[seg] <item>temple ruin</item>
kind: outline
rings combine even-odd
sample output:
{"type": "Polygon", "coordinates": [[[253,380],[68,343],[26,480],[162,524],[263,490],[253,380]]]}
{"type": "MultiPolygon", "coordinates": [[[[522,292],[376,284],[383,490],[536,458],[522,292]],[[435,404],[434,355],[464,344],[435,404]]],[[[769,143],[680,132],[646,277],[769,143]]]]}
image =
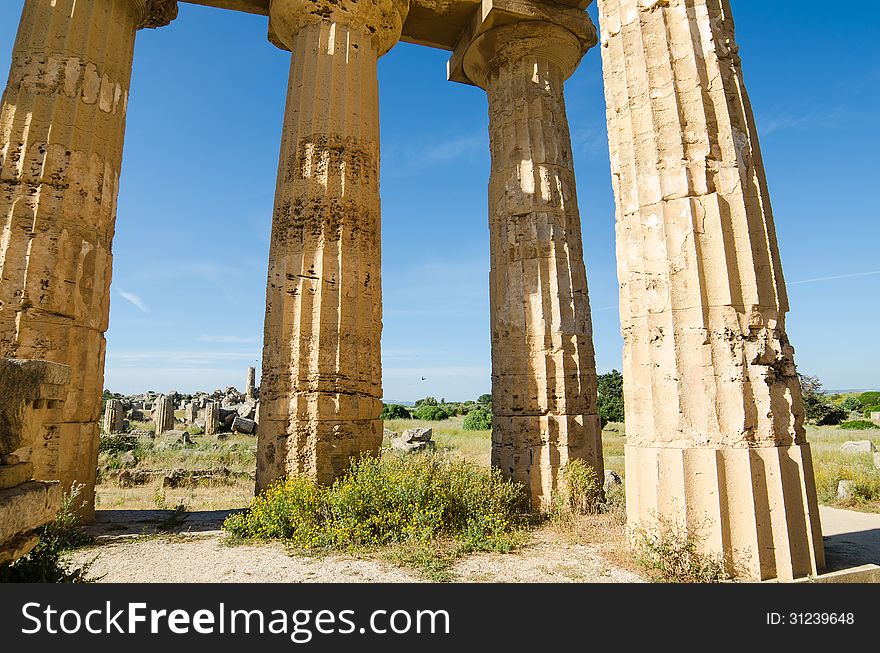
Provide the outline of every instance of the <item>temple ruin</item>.
{"type": "MultiPolygon", "coordinates": [[[[626,407],[626,482],[630,526],[652,528],[662,521],[702,530],[706,549],[723,555],[749,577],[791,579],[823,570],[824,557],[814,480],[793,353],[785,332],[787,301],[755,123],[744,85],[728,0],[599,0],[600,34],[585,12],[589,0],[193,0],[197,4],[268,16],[268,39],[292,54],[269,257],[258,439],[257,488],[295,471],[329,483],[361,452],[377,452],[383,436],[380,341],[382,325],[377,61],[400,41],[448,50],[448,79],[482,88],[488,95],[491,156],[489,203],[493,425],[492,464],[528,488],[534,510],[546,508],[568,459],[583,458],[603,472],[591,321],[570,137],[562,87],[590,47],[601,48],[616,216],[626,407]]],[[[87,517],[93,506],[116,203],[136,31],[168,25],[177,15],[177,0],[26,0],[0,112],[0,216],[0,384],[5,390],[23,375],[31,383],[18,394],[3,394],[0,410],[0,563],[29,550],[33,529],[49,519],[62,487],[83,483],[87,517]]],[[[205,405],[206,433],[217,429],[218,405],[205,405]]],[[[175,406],[159,400],[156,409],[165,425],[175,406]]],[[[109,404],[105,420],[118,419],[109,404]]]]}

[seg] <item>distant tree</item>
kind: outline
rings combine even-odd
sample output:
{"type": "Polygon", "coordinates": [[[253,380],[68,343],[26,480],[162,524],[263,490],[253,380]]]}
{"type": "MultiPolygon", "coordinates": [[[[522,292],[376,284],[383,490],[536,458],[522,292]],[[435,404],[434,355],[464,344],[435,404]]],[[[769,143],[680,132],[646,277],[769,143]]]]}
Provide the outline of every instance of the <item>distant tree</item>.
{"type": "Polygon", "coordinates": [[[418,407],[422,405],[427,405],[434,406],[438,405],[437,400],[433,397],[428,397],[415,401],[415,406],[418,407]]]}
{"type": "Polygon", "coordinates": [[[614,422],[623,422],[625,418],[623,387],[623,376],[619,371],[613,370],[606,374],[598,375],[597,379],[598,397],[598,410],[600,418],[603,423],[614,422]]]}
{"type": "Polygon", "coordinates": [[[421,404],[415,408],[412,414],[414,417],[421,420],[436,421],[447,419],[450,415],[445,409],[439,406],[430,404],[421,404]]]}
{"type": "Polygon", "coordinates": [[[476,399],[477,403],[482,404],[491,404],[492,402],[492,395],[490,394],[482,394],[476,399]]]}
{"type": "Polygon", "coordinates": [[[491,429],[492,413],[483,408],[476,408],[468,412],[463,421],[462,429],[469,430],[487,430],[491,429]]]}
{"type": "Polygon", "coordinates": [[[824,392],[823,386],[818,377],[798,373],[801,389],[806,420],[818,425],[835,425],[841,423],[848,415],[848,411],[841,406],[833,404],[828,398],[824,392]]]}
{"type": "Polygon", "coordinates": [[[383,408],[378,419],[388,420],[393,419],[410,419],[412,416],[409,410],[404,406],[397,404],[383,404],[383,408]]]}
{"type": "Polygon", "coordinates": [[[862,405],[858,398],[854,396],[849,396],[841,403],[841,407],[850,412],[863,410],[862,405]]]}

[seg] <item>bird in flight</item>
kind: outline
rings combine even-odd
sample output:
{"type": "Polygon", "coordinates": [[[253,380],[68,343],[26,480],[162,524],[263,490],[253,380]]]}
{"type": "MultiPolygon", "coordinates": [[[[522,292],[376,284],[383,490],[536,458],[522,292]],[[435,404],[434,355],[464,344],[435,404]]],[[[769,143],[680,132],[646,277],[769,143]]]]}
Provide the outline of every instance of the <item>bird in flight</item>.
{"type": "Polygon", "coordinates": [[[421,377],[421,379],[422,381],[426,380],[426,377],[421,377]]]}

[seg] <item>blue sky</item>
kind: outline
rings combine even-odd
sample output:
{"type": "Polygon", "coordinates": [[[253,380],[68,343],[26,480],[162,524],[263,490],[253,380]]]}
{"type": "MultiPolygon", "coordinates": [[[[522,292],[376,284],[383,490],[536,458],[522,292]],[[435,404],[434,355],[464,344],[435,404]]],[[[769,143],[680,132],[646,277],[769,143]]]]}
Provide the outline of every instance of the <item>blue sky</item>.
{"type": "MultiPolygon", "coordinates": [[[[247,365],[259,366],[270,224],[289,57],[266,41],[266,18],[182,4],[179,18],[170,27],[138,33],[118,215],[105,386],[119,392],[211,389],[229,385],[243,386],[247,365]]],[[[792,309],[787,323],[800,371],[818,375],[830,389],[880,387],[880,348],[877,343],[880,308],[880,254],[877,153],[880,149],[880,59],[876,38],[880,25],[876,12],[862,12],[858,20],[830,20],[827,1],[769,2],[732,0],[746,80],[758,123],[792,309]]],[[[487,194],[489,167],[486,100],[483,90],[445,81],[446,52],[401,43],[380,61],[382,159],[384,332],[382,336],[385,398],[412,400],[428,395],[460,401],[490,391],[487,194]]],[[[621,367],[613,213],[599,50],[593,49],[567,84],[566,94],[573,141],[599,372],[621,367]]],[[[0,74],[5,81],[22,0],[0,2],[0,74]]]]}

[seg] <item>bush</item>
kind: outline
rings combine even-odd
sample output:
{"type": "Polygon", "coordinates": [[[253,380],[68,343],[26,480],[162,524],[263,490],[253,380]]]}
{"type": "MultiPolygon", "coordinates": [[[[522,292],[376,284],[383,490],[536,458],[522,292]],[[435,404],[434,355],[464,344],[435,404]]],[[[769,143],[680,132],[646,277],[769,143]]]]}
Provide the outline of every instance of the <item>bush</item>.
{"type": "Polygon", "coordinates": [[[861,402],[856,397],[852,396],[847,398],[840,404],[842,408],[850,412],[863,410],[861,402]]]}
{"type": "Polygon", "coordinates": [[[41,527],[38,532],[40,539],[36,547],[23,557],[8,565],[0,565],[0,582],[49,583],[75,583],[92,582],[88,575],[91,564],[76,568],[62,557],[71,549],[89,542],[93,539],[85,532],[77,511],[80,504],[79,497],[83,486],[74,484],[68,493],[63,494],[61,504],[55,520],[41,527]]]}
{"type": "Polygon", "coordinates": [[[634,529],[634,540],[635,560],[644,570],[651,581],[666,583],[715,583],[730,580],[734,577],[728,570],[722,558],[700,552],[701,539],[695,530],[686,529],[671,523],[660,520],[655,529],[649,531],[641,528],[634,529]]]}
{"type": "Polygon", "coordinates": [[[485,405],[491,405],[492,401],[492,394],[482,394],[476,399],[477,403],[485,405]]]}
{"type": "Polygon", "coordinates": [[[602,485],[594,468],[582,459],[572,459],[562,468],[563,488],[557,501],[557,509],[570,514],[595,514],[602,499],[602,485]]]}
{"type": "Polygon", "coordinates": [[[467,413],[463,421],[462,428],[466,430],[490,430],[492,423],[492,413],[483,408],[477,408],[467,413]]]}
{"type": "Polygon", "coordinates": [[[858,399],[863,408],[866,412],[869,407],[875,407],[880,405],[880,392],[874,391],[865,392],[858,395],[858,399]]]}
{"type": "Polygon", "coordinates": [[[404,406],[397,404],[383,404],[383,408],[379,416],[379,419],[387,420],[396,419],[411,419],[412,416],[409,410],[404,406]]]}
{"type": "Polygon", "coordinates": [[[840,429],[853,430],[863,430],[880,428],[878,425],[870,421],[864,420],[853,420],[849,421],[846,421],[840,424],[840,429]]]}
{"type": "Polygon", "coordinates": [[[136,438],[123,433],[104,435],[99,438],[99,442],[98,453],[104,453],[115,454],[133,450],[136,445],[136,438]]]}
{"type": "Polygon", "coordinates": [[[489,470],[468,462],[436,456],[403,456],[384,459],[365,457],[353,463],[348,473],[329,488],[320,487],[304,476],[292,476],[273,485],[253,500],[247,511],[228,517],[222,528],[236,537],[247,539],[281,539],[299,548],[371,546],[444,537],[454,537],[471,550],[510,550],[519,522],[524,518],[525,494],[522,486],[502,478],[498,470],[489,470]]]}
{"type": "Polygon", "coordinates": [[[624,422],[625,416],[625,411],[623,391],[623,378],[621,373],[613,369],[610,373],[598,375],[597,379],[598,397],[598,412],[603,424],[610,422],[624,422]]]}
{"type": "Polygon", "coordinates": [[[427,405],[436,406],[438,403],[435,397],[427,397],[426,398],[420,399],[415,402],[415,406],[418,407],[423,405],[427,405]]]}
{"type": "Polygon", "coordinates": [[[421,404],[412,413],[413,417],[420,420],[437,421],[444,420],[450,417],[450,414],[442,407],[436,405],[426,404],[421,404]]]}
{"type": "Polygon", "coordinates": [[[880,404],[875,405],[870,405],[864,408],[863,412],[866,417],[870,417],[872,413],[876,412],[880,412],[880,404]]]}

